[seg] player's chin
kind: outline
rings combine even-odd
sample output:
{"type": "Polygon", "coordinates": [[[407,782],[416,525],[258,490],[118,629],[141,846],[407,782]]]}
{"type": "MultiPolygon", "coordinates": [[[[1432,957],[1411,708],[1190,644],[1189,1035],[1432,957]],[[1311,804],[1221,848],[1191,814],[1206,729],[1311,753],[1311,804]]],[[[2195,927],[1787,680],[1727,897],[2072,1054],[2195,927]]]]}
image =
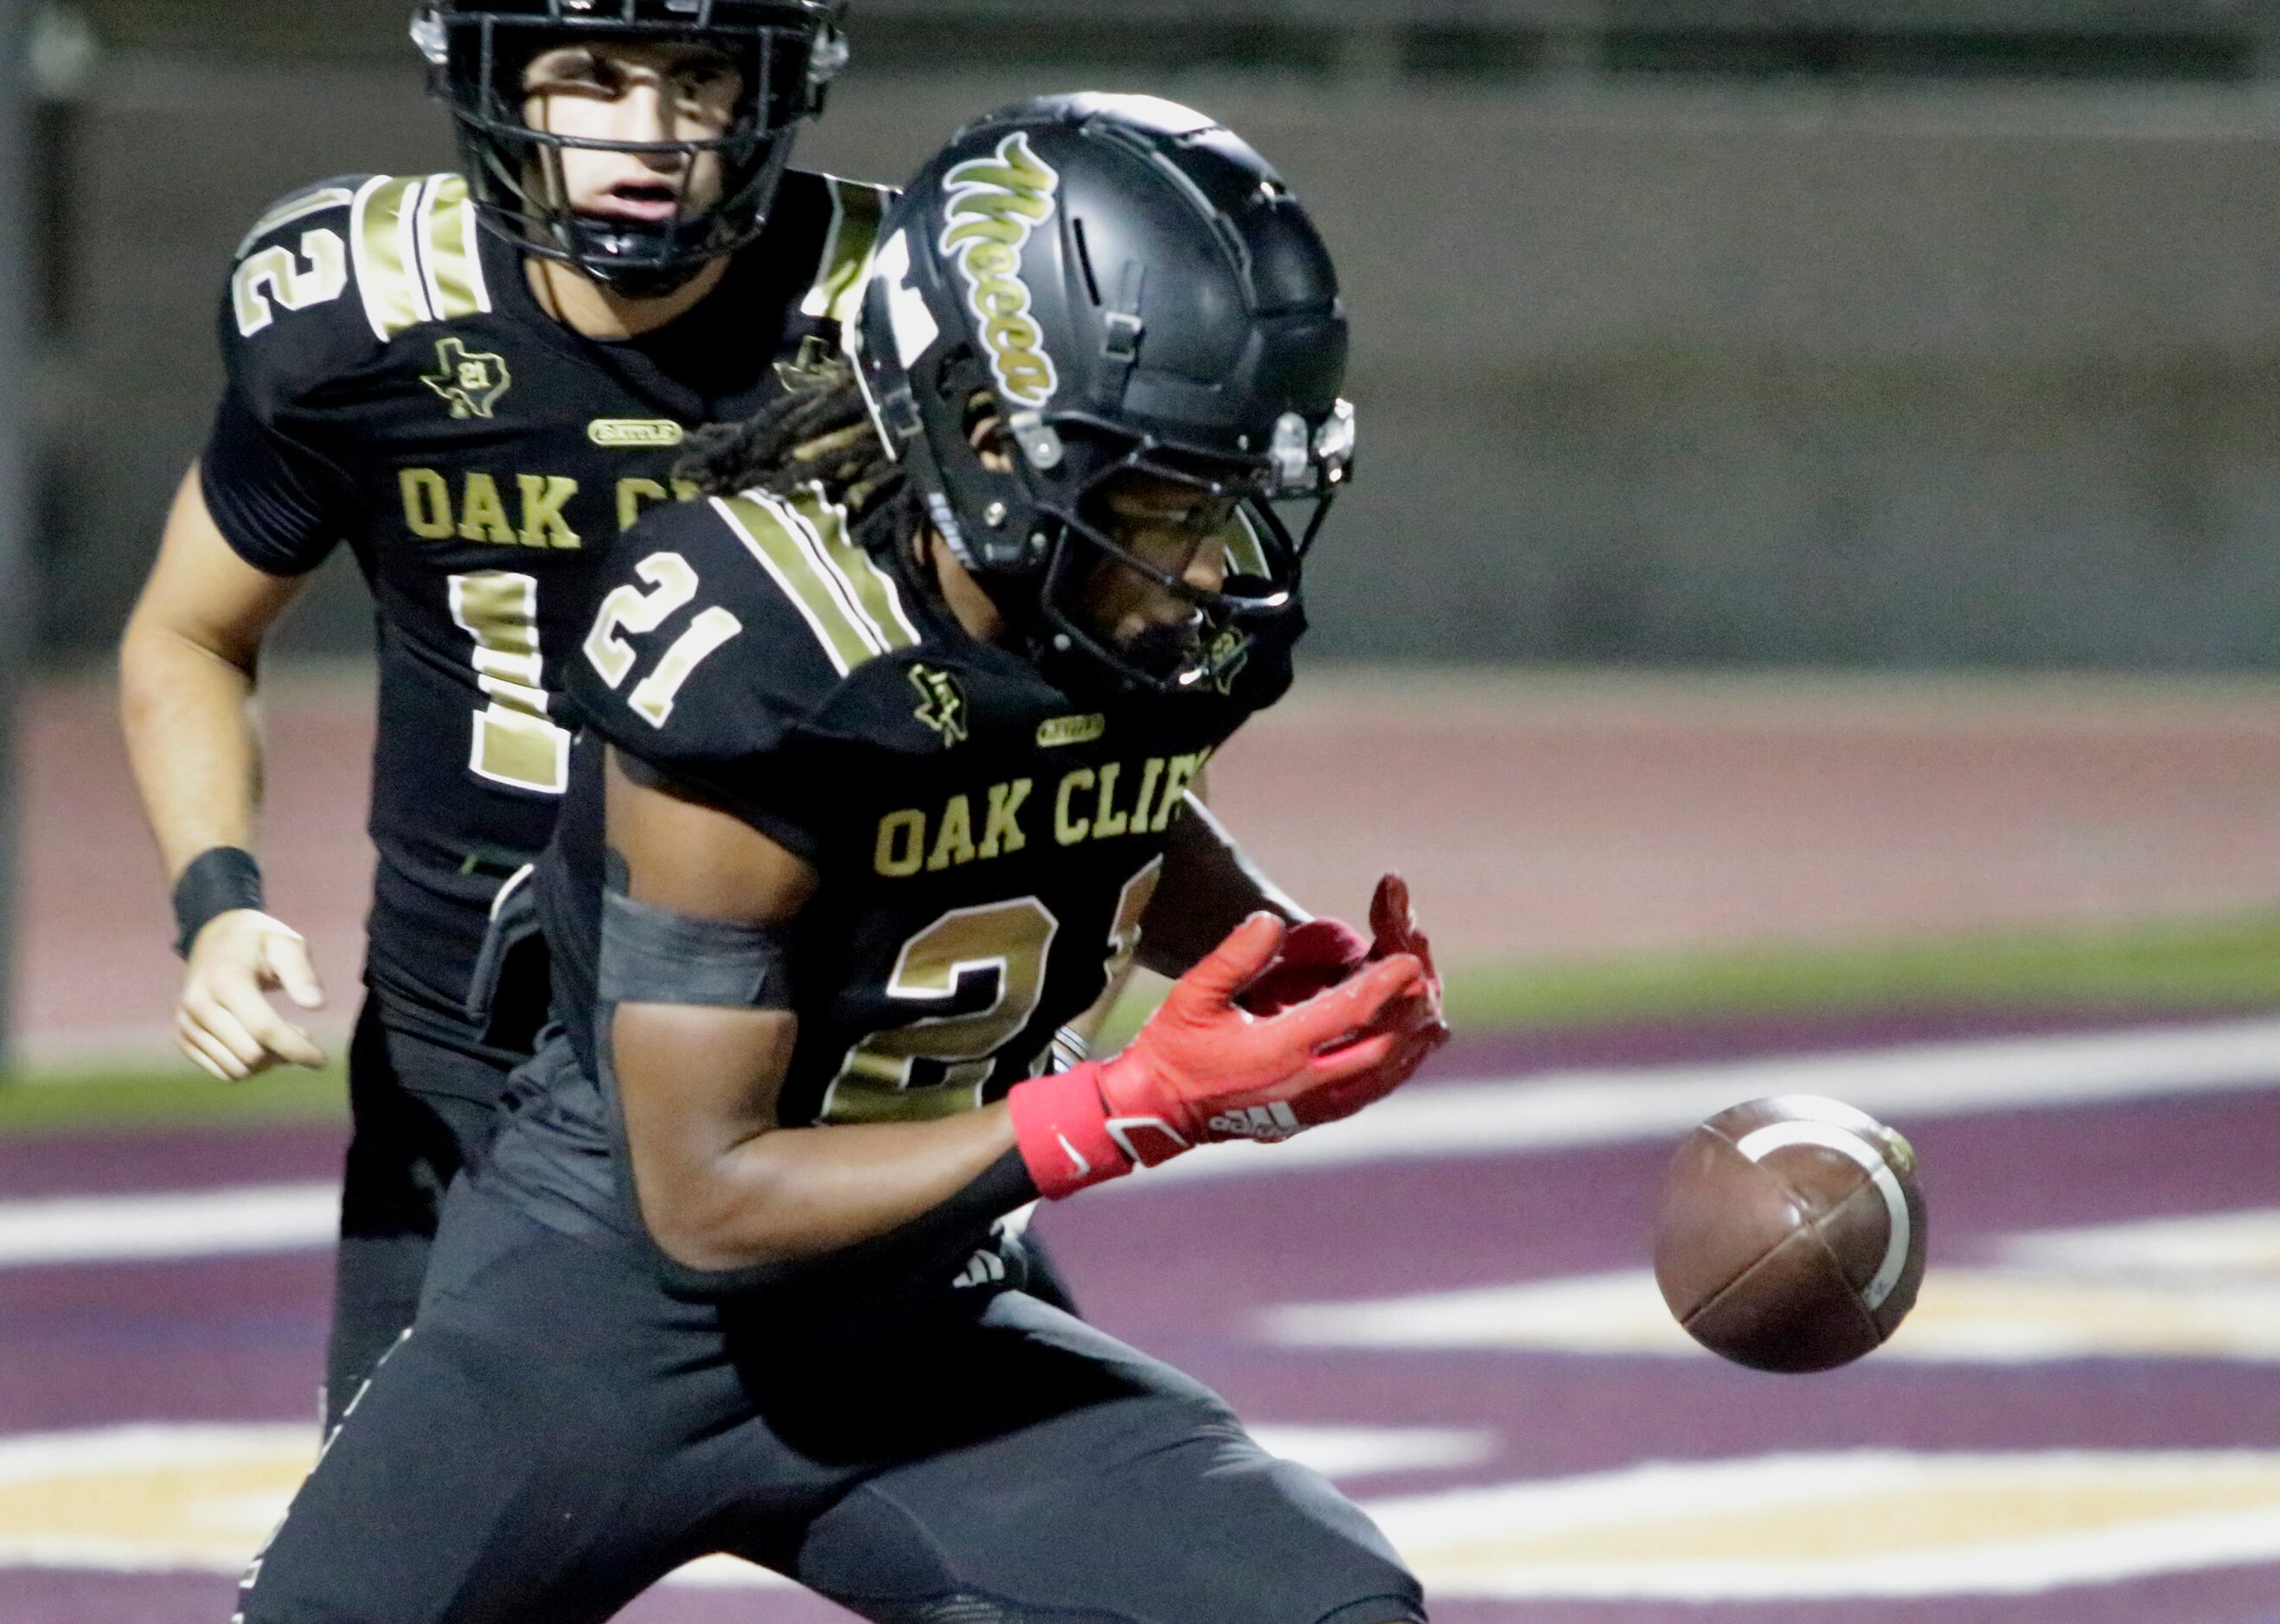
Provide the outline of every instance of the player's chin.
{"type": "Polygon", "coordinates": [[[1119,655],[1151,678],[1167,681],[1200,665],[1204,654],[1198,622],[1191,618],[1167,622],[1151,622],[1129,630],[1119,641],[1119,655]]]}

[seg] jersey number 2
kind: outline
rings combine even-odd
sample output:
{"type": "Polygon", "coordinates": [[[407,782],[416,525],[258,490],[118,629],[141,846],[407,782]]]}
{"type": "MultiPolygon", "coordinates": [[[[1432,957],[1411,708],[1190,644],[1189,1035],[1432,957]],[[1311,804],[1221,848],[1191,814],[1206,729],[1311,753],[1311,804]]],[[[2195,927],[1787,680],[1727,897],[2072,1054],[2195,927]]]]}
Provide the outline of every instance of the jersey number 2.
{"type": "Polygon", "coordinates": [[[327,229],[313,229],[303,234],[299,249],[309,263],[303,266],[289,250],[279,244],[249,256],[238,266],[231,282],[235,314],[241,335],[250,338],[270,326],[275,319],[275,304],[295,312],[338,298],[347,285],[347,249],[340,235],[327,229]]]}
{"type": "MultiPolygon", "coordinates": [[[[1001,1060],[1000,1051],[1029,1027],[1041,1000],[1059,921],[1040,899],[1026,897],[996,904],[951,910],[905,942],[886,987],[890,997],[925,1007],[990,994],[988,1006],[970,1013],[924,1015],[908,1024],[876,1033],[852,1046],[825,1097],[819,1120],[834,1123],[928,1120],[977,1107],[1001,1060]]],[[[1141,921],[1161,874],[1160,856],[1134,874],[1122,889],[1104,955],[1105,985],[1113,986],[1139,950],[1141,921]]]]}

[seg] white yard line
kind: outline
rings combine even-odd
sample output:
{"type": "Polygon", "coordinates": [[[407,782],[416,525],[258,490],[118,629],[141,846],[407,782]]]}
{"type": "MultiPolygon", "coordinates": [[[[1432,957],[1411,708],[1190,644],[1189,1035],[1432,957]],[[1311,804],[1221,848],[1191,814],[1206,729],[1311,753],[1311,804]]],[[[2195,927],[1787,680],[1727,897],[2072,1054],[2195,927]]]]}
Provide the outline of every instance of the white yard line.
{"type": "MultiPolygon", "coordinates": [[[[1832,1095],[1903,1128],[1935,1117],[2280,1088],[2280,1020],[2244,1020],[2084,1035],[1939,1043],[1699,1065],[1553,1072],[1522,1078],[1436,1084],[1406,1089],[1358,1117],[1277,1146],[1229,1145],[1189,1156],[1107,1189],[1148,1189],[1182,1179],[1244,1176],[1399,1159],[1518,1154],[1668,1139],[1729,1104],[1775,1093],[1832,1095]]],[[[152,1259],[309,1249],[331,1243],[338,1199],[330,1185],[254,1186],[191,1193],[0,1203],[0,1266],[152,1259]]]]}
{"type": "Polygon", "coordinates": [[[1171,1179],[1234,1176],[1395,1159],[1534,1152],[1669,1138],[1730,1104],[1770,1095],[1807,1092],[1835,1097],[1903,1128],[1933,1117],[2280,1088],[2280,1020],[2247,1020],[2058,1036],[1934,1043],[1698,1065],[1547,1072],[1521,1079],[1449,1083],[1406,1089],[1360,1115],[1279,1145],[1236,1144],[1183,1158],[1109,1189],[1148,1189],[1171,1179]]]}
{"type": "Polygon", "coordinates": [[[338,1188],[329,1183],[240,1187],[188,1193],[58,1199],[0,1204],[0,1266],[147,1261],[314,1249],[332,1245],[338,1228],[338,1188]]]}

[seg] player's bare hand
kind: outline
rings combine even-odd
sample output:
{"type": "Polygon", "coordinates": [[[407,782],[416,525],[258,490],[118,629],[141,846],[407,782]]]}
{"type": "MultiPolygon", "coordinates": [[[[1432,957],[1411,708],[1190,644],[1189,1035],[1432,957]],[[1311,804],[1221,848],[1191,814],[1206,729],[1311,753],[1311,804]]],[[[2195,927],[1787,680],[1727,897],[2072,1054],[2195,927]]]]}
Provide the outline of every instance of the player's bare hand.
{"type": "Polygon", "coordinates": [[[221,1081],[242,1081],[281,1063],[315,1067],[326,1064],[326,1054],[304,1028],[283,1017],[266,995],[279,991],[301,1009],[321,1008],[325,997],[302,935],[266,912],[242,908],[219,915],[206,924],[193,944],[177,1011],[177,1044],[187,1058],[221,1081]]]}

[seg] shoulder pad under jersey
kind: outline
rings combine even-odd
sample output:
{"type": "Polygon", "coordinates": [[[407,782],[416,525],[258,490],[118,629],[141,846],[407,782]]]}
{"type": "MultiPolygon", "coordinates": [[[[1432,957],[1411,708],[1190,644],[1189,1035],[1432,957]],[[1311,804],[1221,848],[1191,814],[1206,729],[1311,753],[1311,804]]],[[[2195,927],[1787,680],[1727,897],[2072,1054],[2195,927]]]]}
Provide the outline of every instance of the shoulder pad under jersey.
{"type": "Polygon", "coordinates": [[[597,616],[574,666],[570,686],[579,712],[603,737],[661,771],[701,787],[717,783],[720,773],[773,750],[824,704],[851,673],[872,659],[919,643],[921,635],[897,579],[851,538],[843,512],[809,493],[789,498],[757,494],[655,508],[635,527],[612,543],[599,581],[597,616]]]}
{"type": "Polygon", "coordinates": [[[489,312],[492,304],[479,250],[476,220],[462,177],[449,173],[404,177],[380,175],[340,177],[291,193],[267,210],[242,240],[218,319],[221,347],[232,384],[264,421],[304,395],[367,360],[408,327],[489,312]]]}

